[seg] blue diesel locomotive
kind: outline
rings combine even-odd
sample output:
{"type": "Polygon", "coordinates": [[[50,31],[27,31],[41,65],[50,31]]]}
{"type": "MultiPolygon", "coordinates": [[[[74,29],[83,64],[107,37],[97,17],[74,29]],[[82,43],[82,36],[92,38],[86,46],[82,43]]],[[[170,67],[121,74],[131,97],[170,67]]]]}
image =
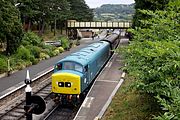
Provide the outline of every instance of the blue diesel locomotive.
{"type": "Polygon", "coordinates": [[[54,68],[54,72],[52,75],[52,91],[55,95],[56,100],[60,100],[62,103],[68,101],[78,101],[92,82],[97,74],[98,74],[100,70],[107,61],[112,54],[112,50],[116,47],[119,40],[118,38],[119,34],[117,33],[112,33],[112,37],[105,38],[105,39],[89,45],[86,47],[82,49],[77,52],[73,53],[70,55],[61,60],[56,63],[54,68]],[[108,39],[108,38],[112,38],[113,39],[108,39]]]}

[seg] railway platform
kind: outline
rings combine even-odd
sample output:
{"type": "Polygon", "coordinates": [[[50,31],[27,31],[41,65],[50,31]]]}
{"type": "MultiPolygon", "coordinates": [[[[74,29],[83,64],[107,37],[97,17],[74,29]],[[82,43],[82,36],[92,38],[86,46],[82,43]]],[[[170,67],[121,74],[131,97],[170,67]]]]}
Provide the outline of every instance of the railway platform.
{"type": "MultiPolygon", "coordinates": [[[[92,87],[86,97],[79,110],[74,119],[75,120],[97,120],[103,116],[103,115],[110,103],[117,90],[118,90],[120,86],[123,82],[123,77],[126,75],[120,70],[119,69],[122,65],[123,67],[121,56],[116,53],[115,53],[111,60],[108,63],[95,81],[92,87]]],[[[128,42],[128,39],[121,39],[121,41],[120,45],[129,43],[128,42]]]]}

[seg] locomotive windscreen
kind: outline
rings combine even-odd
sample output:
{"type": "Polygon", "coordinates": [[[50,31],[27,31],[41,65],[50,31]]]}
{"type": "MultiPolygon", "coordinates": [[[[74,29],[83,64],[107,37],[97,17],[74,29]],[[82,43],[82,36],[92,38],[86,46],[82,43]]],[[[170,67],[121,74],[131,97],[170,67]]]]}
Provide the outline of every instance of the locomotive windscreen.
{"type": "Polygon", "coordinates": [[[76,71],[83,72],[83,67],[80,65],[76,63],[72,62],[65,62],[61,63],[63,64],[63,70],[75,70],[76,71]]]}

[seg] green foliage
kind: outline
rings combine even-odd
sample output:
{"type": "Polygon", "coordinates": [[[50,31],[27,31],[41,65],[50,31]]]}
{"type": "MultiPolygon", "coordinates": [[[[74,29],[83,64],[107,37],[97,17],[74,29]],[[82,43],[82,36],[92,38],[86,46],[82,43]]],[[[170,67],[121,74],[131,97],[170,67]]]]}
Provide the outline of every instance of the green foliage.
{"type": "Polygon", "coordinates": [[[44,53],[40,53],[40,59],[42,60],[50,58],[50,56],[44,53]]]}
{"type": "Polygon", "coordinates": [[[139,24],[139,20],[147,20],[153,18],[147,14],[145,14],[140,10],[149,10],[153,11],[160,10],[165,10],[170,0],[135,0],[135,4],[136,2],[135,7],[136,11],[133,19],[133,26],[144,27],[140,22],[139,24]]]}
{"type": "Polygon", "coordinates": [[[24,46],[29,45],[37,46],[41,43],[42,39],[43,38],[41,38],[33,32],[29,32],[25,33],[22,39],[22,43],[24,46]]]}
{"type": "Polygon", "coordinates": [[[70,8],[71,14],[70,19],[73,19],[79,21],[92,21],[93,19],[93,13],[92,9],[89,8],[85,2],[85,0],[67,0],[70,4],[70,8]]]}
{"type": "Polygon", "coordinates": [[[5,72],[3,71],[7,71],[7,61],[6,63],[7,60],[3,57],[0,56],[0,73],[5,72]]]}
{"type": "Polygon", "coordinates": [[[60,53],[64,52],[64,48],[63,47],[59,47],[56,49],[58,49],[60,53]]]}
{"type": "Polygon", "coordinates": [[[10,54],[15,52],[20,44],[20,43],[22,36],[23,33],[22,28],[22,24],[20,22],[19,16],[19,12],[15,6],[10,1],[6,0],[1,0],[0,5],[1,6],[0,9],[0,40],[5,43],[6,43],[7,47],[6,48],[6,52],[7,54],[11,53],[10,54]]]}
{"type": "Polygon", "coordinates": [[[126,57],[127,65],[125,68],[126,71],[137,79],[136,86],[138,89],[151,94],[155,96],[161,107],[164,112],[164,114],[154,118],[160,120],[169,120],[174,119],[172,120],[180,119],[180,87],[179,89],[180,83],[180,36],[180,29],[179,25],[180,21],[179,13],[177,12],[180,8],[176,5],[180,3],[179,1],[173,1],[169,3],[166,11],[158,11],[160,10],[153,11],[145,10],[141,10],[142,13],[150,17],[146,20],[142,19],[139,20],[140,26],[143,26],[143,28],[139,27],[139,26],[134,29],[130,30],[134,36],[133,37],[133,41],[131,41],[129,46],[125,49],[123,48],[125,59],[126,57]],[[176,6],[175,10],[173,7],[174,5],[176,6]]]}
{"type": "Polygon", "coordinates": [[[55,47],[48,45],[44,45],[42,51],[43,53],[47,54],[51,57],[54,56],[53,52],[55,49],[55,47]]]}
{"type": "Polygon", "coordinates": [[[30,45],[26,47],[30,50],[30,52],[35,58],[39,58],[40,57],[41,49],[40,47],[30,45]]]}
{"type": "Polygon", "coordinates": [[[132,20],[132,18],[134,14],[135,10],[134,8],[134,4],[127,5],[119,4],[115,5],[117,4],[112,5],[114,4],[104,4],[106,5],[102,5],[102,6],[97,8],[93,11],[95,11],[95,20],[102,21],[116,21],[121,20],[119,21],[126,20],[132,20]]]}
{"type": "Polygon", "coordinates": [[[55,56],[59,54],[59,50],[57,49],[53,51],[53,55],[55,56]]]}
{"type": "Polygon", "coordinates": [[[59,38],[61,41],[62,46],[64,49],[68,49],[69,47],[69,43],[70,45],[68,38],[64,36],[59,38]]]}
{"type": "Polygon", "coordinates": [[[17,56],[19,59],[26,60],[30,60],[31,56],[30,51],[26,48],[24,46],[20,46],[17,51],[17,56]]]}

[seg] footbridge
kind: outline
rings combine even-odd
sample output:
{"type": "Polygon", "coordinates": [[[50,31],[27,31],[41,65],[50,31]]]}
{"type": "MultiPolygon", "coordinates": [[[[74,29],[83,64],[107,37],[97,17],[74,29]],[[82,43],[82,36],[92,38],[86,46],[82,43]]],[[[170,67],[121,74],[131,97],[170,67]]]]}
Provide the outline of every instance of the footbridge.
{"type": "Polygon", "coordinates": [[[70,29],[127,29],[131,27],[132,25],[132,23],[128,21],[116,22],[78,22],[74,20],[68,20],[67,23],[67,28],[70,29]]]}

